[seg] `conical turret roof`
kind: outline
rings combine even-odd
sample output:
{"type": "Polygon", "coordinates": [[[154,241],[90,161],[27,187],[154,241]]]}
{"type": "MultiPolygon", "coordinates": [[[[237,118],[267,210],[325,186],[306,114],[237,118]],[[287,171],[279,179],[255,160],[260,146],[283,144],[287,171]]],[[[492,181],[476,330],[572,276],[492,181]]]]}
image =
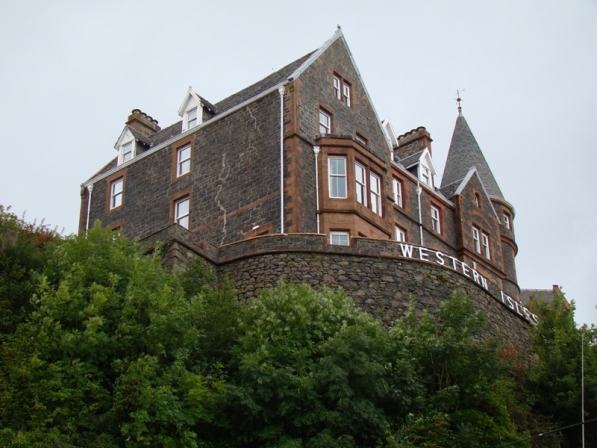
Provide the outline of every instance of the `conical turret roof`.
{"type": "Polygon", "coordinates": [[[476,167],[477,171],[486,190],[489,195],[495,197],[505,200],[501,191],[477,142],[464,117],[460,114],[457,119],[449,150],[440,188],[445,191],[450,185],[455,184],[464,178],[471,167],[476,167]]]}

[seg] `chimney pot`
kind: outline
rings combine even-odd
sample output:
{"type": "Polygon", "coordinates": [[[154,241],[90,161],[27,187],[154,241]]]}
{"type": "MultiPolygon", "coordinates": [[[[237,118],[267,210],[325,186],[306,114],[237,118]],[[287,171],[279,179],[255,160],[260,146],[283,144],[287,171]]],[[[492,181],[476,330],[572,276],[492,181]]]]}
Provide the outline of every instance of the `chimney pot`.
{"type": "Polygon", "coordinates": [[[143,112],[139,109],[133,109],[130,116],[128,118],[126,124],[140,133],[145,136],[148,137],[157,132],[161,129],[158,125],[158,121],[153,119],[152,117],[143,112]]]}

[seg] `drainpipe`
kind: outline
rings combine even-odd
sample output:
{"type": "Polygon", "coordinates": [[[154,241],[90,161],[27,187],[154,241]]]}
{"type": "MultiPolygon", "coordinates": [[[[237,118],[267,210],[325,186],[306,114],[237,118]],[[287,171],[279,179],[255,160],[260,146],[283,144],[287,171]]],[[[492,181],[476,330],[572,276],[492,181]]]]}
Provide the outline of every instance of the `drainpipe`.
{"type": "Polygon", "coordinates": [[[316,223],[317,233],[320,234],[320,224],[319,203],[318,180],[318,155],[320,151],[320,146],[314,146],[313,151],[315,155],[315,176],[316,198],[316,223]]]}
{"type": "Polygon", "coordinates": [[[423,230],[422,218],[421,201],[421,194],[422,190],[418,181],[416,191],[418,198],[418,211],[419,217],[420,239],[420,245],[422,246],[424,245],[423,230]]]}
{"type": "Polygon", "coordinates": [[[89,228],[90,215],[91,199],[93,188],[93,184],[87,185],[87,189],[89,193],[88,199],[87,210],[86,224],[85,231],[87,232],[89,228]]]}
{"type": "Polygon", "coordinates": [[[283,126],[284,122],[284,117],[283,113],[284,109],[284,97],[285,87],[281,85],[278,89],[280,96],[280,224],[281,234],[284,234],[284,166],[283,149],[284,143],[283,139],[284,135],[284,130],[283,126]]]}

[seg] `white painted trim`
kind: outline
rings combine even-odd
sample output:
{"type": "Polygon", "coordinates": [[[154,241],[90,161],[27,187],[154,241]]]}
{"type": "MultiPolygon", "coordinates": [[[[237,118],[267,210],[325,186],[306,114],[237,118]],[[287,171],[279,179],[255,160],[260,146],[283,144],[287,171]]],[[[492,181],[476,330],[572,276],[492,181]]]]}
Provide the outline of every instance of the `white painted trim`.
{"type": "Polygon", "coordinates": [[[201,100],[190,86],[178,111],[178,115],[182,117],[182,132],[189,130],[188,125],[188,121],[187,116],[188,112],[196,108],[197,110],[196,125],[189,129],[192,129],[202,124],[203,120],[203,108],[204,106],[201,100]]]}
{"type": "Polygon", "coordinates": [[[389,119],[384,119],[382,122],[382,126],[385,132],[387,137],[391,144],[392,148],[396,146],[397,148],[398,144],[398,140],[393,128],[389,119]]]}
{"type": "Polygon", "coordinates": [[[329,238],[330,245],[346,246],[350,246],[350,233],[347,231],[330,231],[330,240],[329,238]],[[335,244],[332,242],[332,238],[334,235],[339,236],[346,236],[347,238],[347,244],[335,244]]]}
{"type": "Polygon", "coordinates": [[[131,131],[128,125],[125,126],[120,136],[115,145],[115,149],[119,150],[118,151],[118,156],[117,163],[118,167],[124,163],[122,160],[123,156],[123,149],[125,145],[132,142],[132,155],[130,160],[136,159],[135,158],[137,150],[137,142],[135,137],[131,131]]]}

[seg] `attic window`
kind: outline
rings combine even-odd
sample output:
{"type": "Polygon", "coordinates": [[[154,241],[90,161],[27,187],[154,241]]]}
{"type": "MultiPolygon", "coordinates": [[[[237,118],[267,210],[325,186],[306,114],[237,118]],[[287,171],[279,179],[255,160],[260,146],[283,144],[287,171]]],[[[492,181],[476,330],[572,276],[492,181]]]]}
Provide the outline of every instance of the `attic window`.
{"type": "Polygon", "coordinates": [[[121,150],[121,163],[123,163],[133,158],[133,151],[134,147],[133,140],[122,145],[121,150]]]}
{"type": "Polygon", "coordinates": [[[348,106],[352,105],[351,104],[351,86],[345,81],[344,80],[343,87],[343,102],[348,106]]]}
{"type": "Polygon", "coordinates": [[[201,98],[193,91],[192,87],[189,88],[178,111],[178,115],[182,118],[182,133],[192,128],[202,124],[204,105],[201,98]]]}
{"type": "Polygon", "coordinates": [[[476,206],[477,207],[479,208],[480,206],[480,199],[478,194],[476,192],[474,195],[474,199],[473,199],[476,206]]]}
{"type": "Polygon", "coordinates": [[[187,129],[189,129],[196,126],[197,124],[197,107],[196,107],[186,112],[187,129]]]}
{"type": "Polygon", "coordinates": [[[341,81],[339,77],[338,76],[334,76],[333,81],[334,94],[337,99],[341,99],[341,81]]]}
{"type": "Polygon", "coordinates": [[[333,85],[334,95],[337,99],[341,101],[346,105],[350,107],[351,105],[351,84],[344,79],[340,76],[334,72],[333,79],[333,85]]]}

